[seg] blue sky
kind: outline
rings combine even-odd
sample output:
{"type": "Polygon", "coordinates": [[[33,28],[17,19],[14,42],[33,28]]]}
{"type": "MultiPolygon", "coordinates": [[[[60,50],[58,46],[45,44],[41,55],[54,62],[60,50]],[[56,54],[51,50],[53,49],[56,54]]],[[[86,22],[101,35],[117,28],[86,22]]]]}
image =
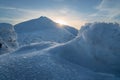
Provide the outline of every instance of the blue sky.
{"type": "Polygon", "coordinates": [[[55,21],[59,20],[63,20],[64,21],[69,25],[76,26],[74,27],[78,28],[85,23],[90,22],[94,22],[98,21],[103,22],[120,22],[120,4],[119,6],[120,0],[0,0],[0,22],[6,22],[14,24],[27,20],[40,17],[41,16],[46,16],[50,18],[55,21]]]}

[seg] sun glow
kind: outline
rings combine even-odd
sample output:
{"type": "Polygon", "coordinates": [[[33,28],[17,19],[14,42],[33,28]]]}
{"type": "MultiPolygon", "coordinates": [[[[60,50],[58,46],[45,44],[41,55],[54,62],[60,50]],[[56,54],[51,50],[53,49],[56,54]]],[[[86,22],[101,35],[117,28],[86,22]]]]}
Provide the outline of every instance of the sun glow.
{"type": "Polygon", "coordinates": [[[63,20],[56,20],[56,22],[62,25],[68,25],[68,23],[63,20]]]}

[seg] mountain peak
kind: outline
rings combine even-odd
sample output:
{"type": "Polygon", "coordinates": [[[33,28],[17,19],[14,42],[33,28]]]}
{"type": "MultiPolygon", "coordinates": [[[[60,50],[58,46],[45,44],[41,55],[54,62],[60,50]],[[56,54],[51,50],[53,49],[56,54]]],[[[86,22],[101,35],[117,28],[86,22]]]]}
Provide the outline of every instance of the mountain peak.
{"type": "Polygon", "coordinates": [[[42,16],[38,18],[38,20],[47,21],[53,22],[51,19],[45,16],[42,16]]]}
{"type": "Polygon", "coordinates": [[[45,16],[41,16],[38,18],[47,18],[47,19],[49,18],[45,16]]]}

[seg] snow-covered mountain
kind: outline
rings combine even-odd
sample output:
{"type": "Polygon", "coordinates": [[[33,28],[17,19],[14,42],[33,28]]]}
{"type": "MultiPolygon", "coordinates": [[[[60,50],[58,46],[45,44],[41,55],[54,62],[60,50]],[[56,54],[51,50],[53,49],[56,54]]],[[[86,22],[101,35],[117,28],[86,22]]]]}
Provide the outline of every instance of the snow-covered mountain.
{"type": "MultiPolygon", "coordinates": [[[[75,37],[77,33],[77,31],[73,28],[67,29],[60,27],[60,25],[54,22],[50,19],[46,17],[42,17],[44,16],[41,17],[36,19],[34,19],[20,23],[16,25],[15,26],[15,30],[18,35],[18,41],[20,44],[20,45],[33,43],[37,42],[46,41],[58,42],[59,43],[66,42],[74,38],[75,38],[75,37]]],[[[68,25],[67,27],[69,27],[68,25]]]]}
{"type": "Polygon", "coordinates": [[[12,51],[18,47],[17,40],[16,42],[17,37],[15,31],[14,32],[14,28],[11,24],[5,23],[0,23],[0,54],[2,54],[12,51]]]}
{"type": "Polygon", "coordinates": [[[53,80],[120,80],[120,30],[120,26],[119,24],[107,23],[91,23],[93,24],[88,24],[82,27],[77,37],[70,41],[65,43],[51,43],[53,42],[46,43],[42,42],[42,43],[26,46],[23,47],[10,54],[5,54],[0,56],[0,79],[3,80],[53,80]]]}

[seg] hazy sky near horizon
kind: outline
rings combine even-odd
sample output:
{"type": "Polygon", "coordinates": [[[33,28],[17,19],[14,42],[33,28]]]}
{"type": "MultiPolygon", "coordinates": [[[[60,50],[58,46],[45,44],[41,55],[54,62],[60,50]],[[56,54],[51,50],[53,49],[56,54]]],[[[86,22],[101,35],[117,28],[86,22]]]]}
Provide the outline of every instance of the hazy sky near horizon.
{"type": "Polygon", "coordinates": [[[67,24],[75,27],[78,28],[85,23],[92,22],[99,22],[97,21],[104,22],[120,22],[120,4],[119,6],[120,0],[0,0],[0,23],[5,22],[15,24],[31,19],[37,18],[41,16],[45,16],[50,18],[55,21],[60,20],[62,20],[66,22],[67,24]]]}

